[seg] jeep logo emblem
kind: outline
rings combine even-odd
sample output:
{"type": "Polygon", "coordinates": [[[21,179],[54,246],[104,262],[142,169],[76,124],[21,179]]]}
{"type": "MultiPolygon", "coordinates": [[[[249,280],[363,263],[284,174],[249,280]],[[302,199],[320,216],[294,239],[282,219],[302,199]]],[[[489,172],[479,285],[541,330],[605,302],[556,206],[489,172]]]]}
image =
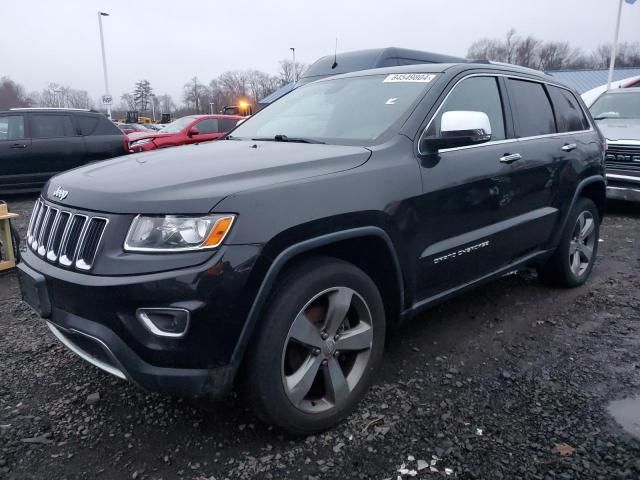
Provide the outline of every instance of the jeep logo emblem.
{"type": "Polygon", "coordinates": [[[68,191],[63,189],[62,189],[59,185],[55,191],[54,191],[52,195],[55,197],[56,197],[62,201],[63,200],[67,197],[69,193],[68,191]]]}

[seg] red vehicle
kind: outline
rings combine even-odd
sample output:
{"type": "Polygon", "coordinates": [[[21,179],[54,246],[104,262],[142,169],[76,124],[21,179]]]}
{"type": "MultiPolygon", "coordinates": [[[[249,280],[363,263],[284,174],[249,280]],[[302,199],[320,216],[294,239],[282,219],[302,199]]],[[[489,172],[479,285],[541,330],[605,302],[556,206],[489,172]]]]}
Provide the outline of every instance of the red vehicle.
{"type": "Polygon", "coordinates": [[[114,122],[117,127],[126,134],[138,132],[147,132],[154,131],[142,125],[138,124],[130,124],[124,123],[114,122]]]}
{"type": "Polygon", "coordinates": [[[196,143],[218,139],[236,126],[237,122],[245,117],[230,115],[193,115],[183,117],[169,124],[157,132],[136,132],[128,135],[131,152],[139,152],[174,146],[196,143]]]}

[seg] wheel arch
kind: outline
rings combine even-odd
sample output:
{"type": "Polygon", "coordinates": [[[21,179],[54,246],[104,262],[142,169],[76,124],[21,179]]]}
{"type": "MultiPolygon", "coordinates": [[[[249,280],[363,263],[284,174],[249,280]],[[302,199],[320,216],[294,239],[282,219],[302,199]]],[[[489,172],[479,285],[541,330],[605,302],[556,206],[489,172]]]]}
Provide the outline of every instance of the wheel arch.
{"type": "Polygon", "coordinates": [[[281,251],[271,263],[262,281],[250,308],[232,355],[232,364],[239,368],[243,360],[247,348],[255,332],[259,328],[261,314],[278,278],[284,270],[298,260],[314,255],[332,256],[353,263],[367,273],[376,284],[382,296],[386,315],[392,319],[399,317],[404,308],[405,300],[405,281],[396,250],[390,237],[380,226],[365,226],[338,231],[301,241],[291,245],[281,251]],[[369,262],[370,266],[365,264],[363,252],[384,255],[379,262],[369,262]],[[386,277],[384,273],[392,273],[393,278],[386,277]]]}
{"type": "Polygon", "coordinates": [[[597,207],[599,212],[601,222],[605,212],[606,198],[606,181],[604,175],[592,175],[581,180],[576,188],[568,208],[562,220],[562,222],[553,239],[552,246],[552,250],[556,248],[564,231],[571,212],[579,198],[585,197],[593,200],[597,207]]]}

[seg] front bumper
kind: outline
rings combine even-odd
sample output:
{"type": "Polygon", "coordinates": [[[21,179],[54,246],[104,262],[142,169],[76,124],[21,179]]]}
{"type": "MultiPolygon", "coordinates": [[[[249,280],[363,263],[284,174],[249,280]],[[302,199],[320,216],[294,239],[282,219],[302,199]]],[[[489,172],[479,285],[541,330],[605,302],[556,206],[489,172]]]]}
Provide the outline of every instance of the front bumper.
{"type": "Polygon", "coordinates": [[[174,271],[140,275],[104,277],[69,271],[45,262],[28,249],[22,252],[22,260],[18,265],[23,298],[41,314],[56,337],[70,349],[90,363],[120,378],[124,378],[147,390],[189,396],[222,395],[231,387],[238,366],[233,360],[233,352],[241,334],[250,304],[250,288],[245,288],[259,250],[257,246],[238,245],[223,248],[203,265],[174,271]],[[151,331],[136,315],[137,308],[179,308],[189,310],[191,321],[184,337],[176,338],[161,337],[151,331]]]}
{"type": "Polygon", "coordinates": [[[607,199],[627,201],[640,202],[640,176],[614,173],[607,173],[607,199]]]}

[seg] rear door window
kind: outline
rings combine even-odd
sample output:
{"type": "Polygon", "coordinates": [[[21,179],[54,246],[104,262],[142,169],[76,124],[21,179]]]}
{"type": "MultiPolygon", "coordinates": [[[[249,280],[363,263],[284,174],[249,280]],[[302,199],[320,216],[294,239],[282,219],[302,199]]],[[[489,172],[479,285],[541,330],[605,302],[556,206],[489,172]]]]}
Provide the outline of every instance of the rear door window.
{"type": "Polygon", "coordinates": [[[86,136],[93,134],[96,129],[97,124],[99,119],[95,116],[83,115],[77,115],[76,118],[81,135],[86,136]]]}
{"type": "Polygon", "coordinates": [[[540,83],[529,81],[510,79],[508,80],[509,90],[509,97],[513,109],[516,131],[518,137],[528,137],[548,134],[552,134],[556,132],[555,120],[552,108],[543,85],[540,83]]]}
{"type": "Polygon", "coordinates": [[[558,130],[558,132],[566,132],[588,130],[589,124],[584,113],[577,100],[571,92],[565,89],[548,85],[547,86],[554,108],[558,130]]]}
{"type": "Polygon", "coordinates": [[[53,138],[69,136],[74,136],[75,134],[74,128],[71,119],[70,115],[40,114],[33,114],[31,117],[31,128],[32,138],[53,138]]]}
{"type": "Polygon", "coordinates": [[[0,141],[5,140],[16,140],[25,138],[24,127],[24,119],[23,115],[8,115],[6,116],[0,116],[0,141]]]}
{"type": "Polygon", "coordinates": [[[195,126],[198,130],[200,134],[205,134],[218,133],[220,132],[218,123],[218,119],[206,119],[197,123],[195,126]]]}

